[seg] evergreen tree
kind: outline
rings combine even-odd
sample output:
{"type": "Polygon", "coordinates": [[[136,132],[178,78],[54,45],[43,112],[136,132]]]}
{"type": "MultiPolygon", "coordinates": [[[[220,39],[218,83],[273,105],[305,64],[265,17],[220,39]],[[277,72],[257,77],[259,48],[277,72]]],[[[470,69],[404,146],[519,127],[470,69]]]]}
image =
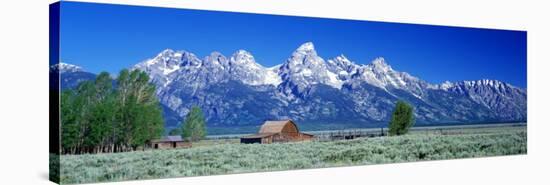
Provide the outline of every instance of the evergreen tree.
{"type": "Polygon", "coordinates": [[[389,134],[392,135],[402,135],[407,133],[410,127],[414,126],[414,116],[413,107],[407,103],[401,100],[396,103],[396,106],[393,112],[390,123],[389,124],[389,134]]]}
{"type": "Polygon", "coordinates": [[[191,141],[197,141],[206,137],[205,119],[202,110],[198,107],[197,106],[193,106],[190,111],[187,115],[184,123],[182,123],[182,138],[184,138],[191,141]]]}

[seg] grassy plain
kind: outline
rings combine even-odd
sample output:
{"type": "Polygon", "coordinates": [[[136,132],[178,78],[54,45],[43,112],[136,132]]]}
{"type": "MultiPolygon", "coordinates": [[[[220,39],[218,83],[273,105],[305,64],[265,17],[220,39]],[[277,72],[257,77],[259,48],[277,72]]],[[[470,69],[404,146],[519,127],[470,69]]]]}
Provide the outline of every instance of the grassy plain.
{"type": "Polygon", "coordinates": [[[239,144],[238,139],[208,140],[193,144],[193,148],[186,149],[154,150],[107,154],[67,155],[61,156],[60,183],[81,183],[113,181],[222,174],[313,168],[405,162],[493,156],[527,154],[527,132],[525,126],[509,127],[452,129],[444,130],[417,130],[403,136],[387,137],[362,138],[351,140],[330,141],[322,142],[318,141],[294,143],[279,143],[266,145],[254,144],[239,144]]]}

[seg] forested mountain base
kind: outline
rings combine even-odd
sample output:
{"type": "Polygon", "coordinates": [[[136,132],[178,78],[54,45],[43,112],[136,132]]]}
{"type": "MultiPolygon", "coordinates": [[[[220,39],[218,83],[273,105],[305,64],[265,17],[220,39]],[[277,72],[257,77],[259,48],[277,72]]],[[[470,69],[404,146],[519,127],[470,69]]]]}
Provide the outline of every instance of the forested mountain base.
{"type": "Polygon", "coordinates": [[[190,176],[269,171],[312,168],[389,163],[494,156],[527,154],[527,134],[526,127],[501,127],[499,128],[457,129],[450,131],[419,131],[407,135],[324,142],[283,143],[266,145],[252,144],[229,144],[209,145],[188,149],[139,151],[122,153],[102,154],[67,155],[61,156],[61,166],[60,179],[61,183],[81,183],[160,178],[190,176]]]}

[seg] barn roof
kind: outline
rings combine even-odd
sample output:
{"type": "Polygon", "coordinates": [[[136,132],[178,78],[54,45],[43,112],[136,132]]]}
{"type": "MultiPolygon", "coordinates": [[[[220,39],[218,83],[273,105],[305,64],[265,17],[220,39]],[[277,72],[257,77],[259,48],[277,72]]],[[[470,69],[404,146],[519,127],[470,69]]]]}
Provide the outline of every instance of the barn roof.
{"type": "Polygon", "coordinates": [[[249,135],[241,137],[242,138],[248,138],[246,139],[255,138],[262,138],[270,136],[276,134],[274,133],[261,133],[259,134],[249,135]]]}
{"type": "Polygon", "coordinates": [[[313,134],[303,133],[299,133],[303,135],[314,136],[313,134]]]}
{"type": "Polygon", "coordinates": [[[287,124],[293,124],[298,130],[298,128],[295,123],[291,120],[283,120],[279,121],[265,121],[263,125],[261,127],[259,132],[260,134],[265,133],[278,133],[282,132],[282,131],[287,124]]]}
{"type": "Polygon", "coordinates": [[[176,142],[183,141],[182,137],[178,135],[179,136],[166,136],[160,139],[151,140],[153,141],[151,142],[176,142]]]}

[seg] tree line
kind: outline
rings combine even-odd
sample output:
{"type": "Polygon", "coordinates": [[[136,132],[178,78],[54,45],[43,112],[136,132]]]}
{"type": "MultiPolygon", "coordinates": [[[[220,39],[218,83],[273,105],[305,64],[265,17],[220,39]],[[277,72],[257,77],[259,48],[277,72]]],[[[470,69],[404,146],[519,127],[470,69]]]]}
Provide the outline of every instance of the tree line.
{"type": "Polygon", "coordinates": [[[61,130],[61,153],[66,154],[98,153],[131,151],[140,148],[144,148],[148,141],[161,137],[164,131],[164,123],[158,98],[155,95],[155,86],[149,83],[149,77],[146,73],[136,70],[130,71],[124,68],[114,81],[107,72],[102,72],[92,81],[83,81],[74,89],[63,90],[60,96],[61,130]]]}

